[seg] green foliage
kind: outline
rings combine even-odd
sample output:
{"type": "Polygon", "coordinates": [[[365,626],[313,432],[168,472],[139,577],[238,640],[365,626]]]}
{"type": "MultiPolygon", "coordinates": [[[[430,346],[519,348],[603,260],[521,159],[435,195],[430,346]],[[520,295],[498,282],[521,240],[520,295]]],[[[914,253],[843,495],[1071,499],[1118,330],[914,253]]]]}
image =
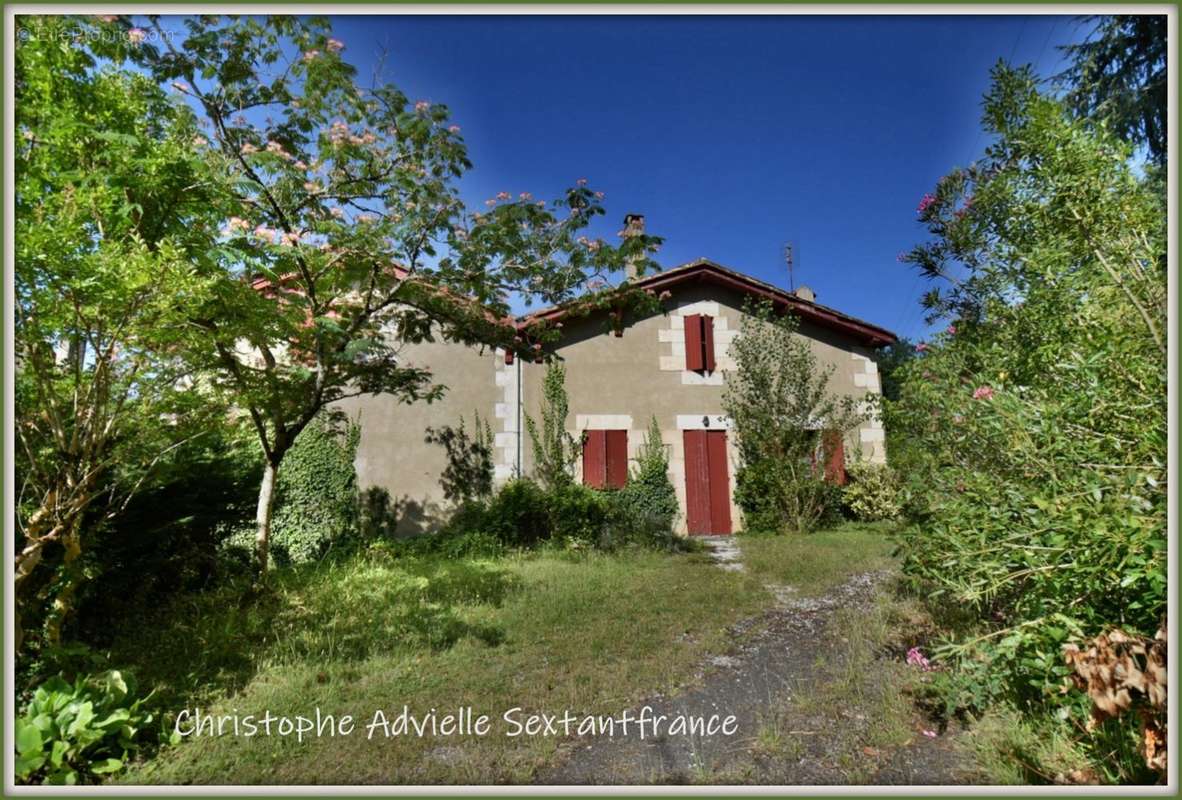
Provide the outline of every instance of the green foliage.
{"type": "Polygon", "coordinates": [[[887,465],[864,462],[854,462],[847,466],[847,477],[849,482],[842,489],[842,502],[854,519],[866,522],[897,519],[901,513],[899,481],[893,469],[887,465]]]}
{"type": "Polygon", "coordinates": [[[191,110],[175,103],[148,76],[118,68],[127,48],[97,34],[95,17],[29,16],[20,21],[22,33],[15,51],[15,260],[14,353],[20,365],[14,385],[17,490],[15,566],[18,650],[26,621],[38,637],[56,643],[87,573],[82,564],[95,523],[113,519],[170,450],[194,434],[216,406],[209,394],[191,385],[191,366],[176,357],[189,329],[185,312],[188,299],[201,291],[200,265],[208,262],[206,231],[212,227],[211,182],[191,143],[199,131],[191,110]]]}
{"type": "Polygon", "coordinates": [[[900,386],[898,375],[901,368],[916,357],[915,343],[906,337],[902,337],[877,351],[876,360],[877,369],[880,376],[882,396],[887,400],[897,400],[900,392],[900,386]]]}
{"type": "MultiPolygon", "coordinates": [[[[272,525],[272,556],[279,565],[303,563],[321,558],[330,548],[354,544],[361,532],[360,505],[355,466],[355,458],[361,429],[356,422],[346,420],[342,426],[334,419],[318,419],[303,430],[285,460],[277,480],[275,510],[272,525]]],[[[241,529],[228,541],[228,547],[245,558],[252,548],[254,529],[241,529]]]]}
{"type": "Polygon", "coordinates": [[[675,489],[668,476],[668,459],[658,422],[653,416],[644,443],[637,453],[637,465],[630,473],[624,488],[610,495],[613,506],[613,529],[618,540],[643,543],[661,549],[672,549],[676,542],[673,527],[679,512],[679,507],[675,489]]]}
{"type": "Polygon", "coordinates": [[[777,314],[767,302],[747,309],[740,334],[731,347],[738,368],[726,376],[723,404],[738,436],[740,463],[736,476],[736,501],[744,511],[748,529],[809,531],[815,528],[840,507],[833,488],[823,479],[821,464],[825,462],[822,428],[840,436],[858,426],[866,416],[854,396],[833,396],[827,387],[834,368],[821,369],[807,339],[797,334],[798,321],[790,314],[777,314]]]}
{"type": "Polygon", "coordinates": [[[51,678],[36,689],[30,702],[16,719],[15,728],[16,757],[15,770],[17,782],[68,785],[98,782],[124,769],[129,760],[146,742],[145,734],[156,733],[151,726],[154,716],[142,707],[148,698],[135,698],[135,685],[130,675],[115,670],[89,677],[78,677],[72,685],[59,675],[51,678]]]}
{"type": "Polygon", "coordinates": [[[979,707],[1003,700],[1028,713],[1060,713],[1101,759],[1101,740],[1083,732],[1087,706],[1076,692],[1060,692],[1068,671],[1061,646],[1115,627],[1151,638],[1166,610],[1166,224],[1153,192],[1132,170],[1129,147],[1073,118],[1061,105],[1037,92],[1031,74],[998,67],[985,103],[986,130],[998,136],[984,162],[946,177],[922,206],[920,217],[934,237],[907,258],[935,278],[957,265],[956,279],[948,292],[933,291],[927,300],[933,313],[953,316],[953,324],[904,370],[901,398],[886,415],[909,447],[898,453],[914,523],[903,540],[904,569],[930,596],[972,615],[974,621],[940,652],[966,677],[952,695],[952,705],[979,707]]]}
{"type": "Polygon", "coordinates": [[[525,479],[517,479],[506,483],[489,503],[481,520],[479,530],[491,534],[506,545],[512,547],[530,547],[550,537],[551,533],[549,511],[546,492],[535,482],[525,479]]]}
{"type": "Polygon", "coordinates": [[[546,505],[551,537],[570,546],[595,546],[602,540],[611,509],[608,493],[597,491],[581,484],[571,482],[547,492],[546,505]]]}
{"type": "Polygon", "coordinates": [[[556,362],[548,365],[543,381],[542,416],[542,426],[540,431],[536,422],[526,413],[525,420],[532,445],[534,460],[534,472],[538,481],[550,490],[573,482],[573,468],[582,451],[581,443],[566,431],[566,422],[569,411],[569,403],[565,387],[565,367],[556,362]]]}
{"type": "Polygon", "coordinates": [[[1066,99],[1075,114],[1106,124],[1107,129],[1126,142],[1144,145],[1154,162],[1164,166],[1167,155],[1167,17],[1163,14],[1135,14],[1083,18],[1096,26],[1085,41],[1062,48],[1071,61],[1071,66],[1057,79],[1070,83],[1066,99]]]}
{"type": "Polygon", "coordinates": [[[438,429],[428,428],[425,441],[443,446],[447,455],[447,463],[440,479],[445,497],[449,500],[459,503],[478,498],[487,498],[492,492],[494,474],[493,455],[493,438],[489,424],[477,412],[474,416],[473,431],[469,435],[462,418],[458,427],[446,426],[438,429]]]}

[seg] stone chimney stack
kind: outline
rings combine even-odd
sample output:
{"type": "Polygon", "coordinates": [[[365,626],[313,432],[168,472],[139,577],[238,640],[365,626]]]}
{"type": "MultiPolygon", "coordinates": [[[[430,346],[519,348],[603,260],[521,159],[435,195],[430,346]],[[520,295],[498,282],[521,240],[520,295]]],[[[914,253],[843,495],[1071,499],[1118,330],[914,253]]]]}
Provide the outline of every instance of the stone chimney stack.
{"type": "Polygon", "coordinates": [[[815,302],[815,292],[809,287],[805,285],[802,285],[796,289],[794,295],[801,299],[810,302],[815,302]]]}
{"type": "MultiPolygon", "coordinates": [[[[624,217],[624,229],[621,236],[629,238],[639,235],[643,235],[645,231],[645,218],[642,214],[630,213],[624,217]]],[[[627,281],[634,280],[638,275],[638,271],[635,263],[635,259],[630,259],[625,267],[627,281]]]]}

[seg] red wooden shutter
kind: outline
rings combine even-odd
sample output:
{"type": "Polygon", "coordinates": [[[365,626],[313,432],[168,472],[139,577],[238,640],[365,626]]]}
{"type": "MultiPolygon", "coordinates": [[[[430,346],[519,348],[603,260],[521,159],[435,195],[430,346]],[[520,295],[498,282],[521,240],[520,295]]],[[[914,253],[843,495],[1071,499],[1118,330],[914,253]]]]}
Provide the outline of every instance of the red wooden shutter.
{"type": "Polygon", "coordinates": [[[715,368],[713,317],[703,315],[702,319],[703,363],[703,369],[707,372],[713,372],[715,368]]]}
{"type": "Polygon", "coordinates": [[[731,534],[730,495],[726,445],[726,432],[722,430],[706,432],[708,458],[710,521],[710,532],[714,534],[731,534]]]}
{"type": "Polygon", "coordinates": [[[583,483],[587,486],[594,488],[603,488],[606,476],[606,449],[605,432],[601,430],[589,430],[584,433],[583,462],[583,483]]]}
{"type": "Polygon", "coordinates": [[[605,438],[606,465],[605,470],[605,485],[609,488],[623,488],[627,480],[628,471],[627,430],[609,430],[604,432],[605,438]]]}
{"type": "Polygon", "coordinates": [[[702,316],[694,314],[684,317],[685,323],[685,337],[686,369],[692,371],[699,371],[704,369],[704,359],[702,335],[702,316]]]}
{"type": "Polygon", "coordinates": [[[844,485],[846,481],[846,474],[844,464],[844,447],[843,438],[840,432],[835,430],[829,430],[824,433],[825,473],[825,479],[838,485],[844,485]]]}
{"type": "Polygon", "coordinates": [[[704,534],[710,532],[710,502],[708,488],[709,477],[706,438],[706,430],[685,430],[683,434],[685,457],[687,529],[690,534],[704,534]]]}

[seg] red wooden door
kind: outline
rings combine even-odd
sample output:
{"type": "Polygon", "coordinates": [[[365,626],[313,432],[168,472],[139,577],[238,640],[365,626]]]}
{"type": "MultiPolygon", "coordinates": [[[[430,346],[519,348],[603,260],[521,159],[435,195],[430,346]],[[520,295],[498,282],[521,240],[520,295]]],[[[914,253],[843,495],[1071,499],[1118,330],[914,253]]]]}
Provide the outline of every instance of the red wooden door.
{"type": "Polygon", "coordinates": [[[726,455],[726,431],[686,430],[683,437],[685,452],[687,514],[687,529],[690,534],[731,534],[729,479],[726,455]]]}

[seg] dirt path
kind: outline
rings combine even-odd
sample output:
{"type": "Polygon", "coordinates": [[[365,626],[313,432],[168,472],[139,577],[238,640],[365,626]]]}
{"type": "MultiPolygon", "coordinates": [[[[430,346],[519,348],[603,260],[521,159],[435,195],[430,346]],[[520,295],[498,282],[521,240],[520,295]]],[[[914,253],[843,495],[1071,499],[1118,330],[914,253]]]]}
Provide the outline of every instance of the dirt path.
{"type": "MultiPolygon", "coordinates": [[[[632,710],[650,707],[653,715],[737,716],[738,728],[735,736],[693,737],[596,737],[571,740],[560,749],[555,765],[539,773],[535,782],[545,784],[755,783],[784,785],[856,783],[893,784],[946,784],[963,782],[963,757],[952,746],[947,732],[931,738],[917,734],[906,746],[882,751],[867,747],[853,765],[840,743],[849,741],[835,730],[839,727],[854,729],[868,719],[853,702],[828,718],[817,718],[816,711],[795,713],[798,698],[806,698],[821,676],[820,659],[840,657],[840,644],[825,644],[825,628],[837,609],[867,607],[889,573],[859,573],[820,597],[795,599],[792,587],[768,586],[778,600],[764,615],[744,621],[732,629],[732,647],[727,654],[709,658],[689,685],[674,695],[650,697],[632,710]],[[773,715],[777,738],[790,737],[793,747],[768,750],[759,746],[773,715]]],[[[742,569],[741,555],[733,541],[714,555],[723,569],[742,569]]]]}

